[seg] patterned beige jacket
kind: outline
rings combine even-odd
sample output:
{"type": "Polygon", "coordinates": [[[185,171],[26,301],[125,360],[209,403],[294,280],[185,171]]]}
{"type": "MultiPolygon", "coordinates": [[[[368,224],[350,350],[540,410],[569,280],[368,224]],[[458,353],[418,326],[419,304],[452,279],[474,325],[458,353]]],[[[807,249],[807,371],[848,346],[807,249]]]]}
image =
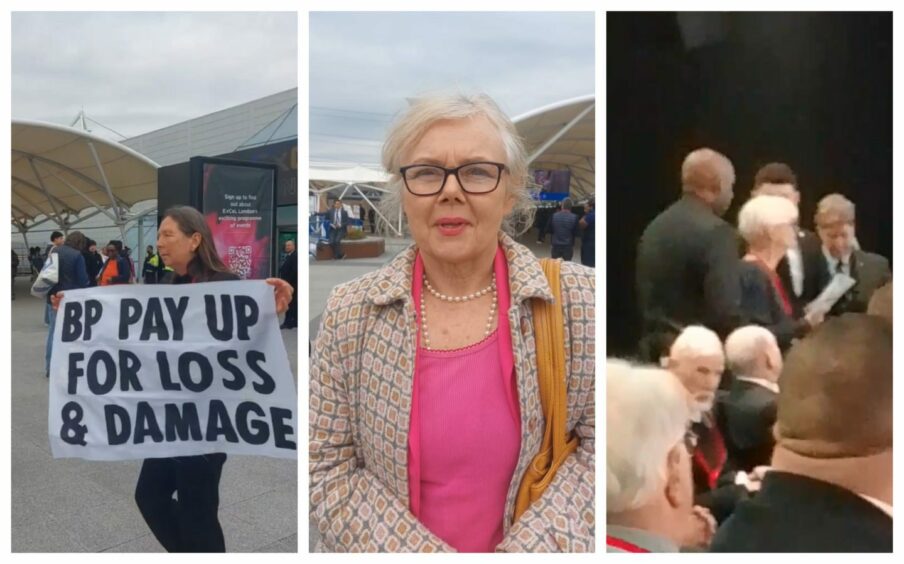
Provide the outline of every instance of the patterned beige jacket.
{"type": "MultiPolygon", "coordinates": [[[[309,430],[311,520],[318,525],[324,550],[363,552],[454,551],[431,532],[409,511],[407,449],[416,336],[415,313],[411,299],[411,278],[416,249],[412,246],[380,269],[336,288],[329,298],[311,359],[309,430]]],[[[532,505],[515,524],[511,524],[518,486],[527,466],[541,445],[544,424],[538,389],[530,298],[552,299],[550,288],[534,254],[505,235],[499,237],[508,261],[512,305],[509,312],[521,415],[521,450],[505,503],[505,536],[497,551],[513,552],[594,551],[595,365],[594,326],[595,322],[593,270],[568,261],[562,264],[568,392],[568,425],[580,438],[580,448],[564,463],[541,499],[532,505]]]]}

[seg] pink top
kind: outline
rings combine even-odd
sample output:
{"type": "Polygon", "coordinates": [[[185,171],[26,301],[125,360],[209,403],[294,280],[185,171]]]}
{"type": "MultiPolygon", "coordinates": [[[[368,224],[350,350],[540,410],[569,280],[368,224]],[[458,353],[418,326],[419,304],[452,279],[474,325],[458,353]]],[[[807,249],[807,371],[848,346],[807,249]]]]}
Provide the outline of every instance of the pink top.
{"type": "MultiPolygon", "coordinates": [[[[420,347],[419,330],[410,420],[408,466],[410,509],[415,516],[440,538],[460,551],[492,551],[502,538],[505,497],[514,472],[520,448],[520,418],[508,312],[510,305],[507,261],[500,246],[493,262],[498,298],[498,328],[490,337],[472,346],[454,351],[429,351],[420,347]]],[[[415,304],[419,303],[424,268],[419,254],[413,268],[412,295],[415,304]]]]}
{"type": "Polygon", "coordinates": [[[491,552],[503,539],[503,516],[508,488],[517,462],[520,446],[519,430],[509,411],[498,356],[498,339],[496,332],[476,345],[454,351],[421,351],[419,402],[421,449],[421,522],[436,535],[461,552],[491,552]]]}

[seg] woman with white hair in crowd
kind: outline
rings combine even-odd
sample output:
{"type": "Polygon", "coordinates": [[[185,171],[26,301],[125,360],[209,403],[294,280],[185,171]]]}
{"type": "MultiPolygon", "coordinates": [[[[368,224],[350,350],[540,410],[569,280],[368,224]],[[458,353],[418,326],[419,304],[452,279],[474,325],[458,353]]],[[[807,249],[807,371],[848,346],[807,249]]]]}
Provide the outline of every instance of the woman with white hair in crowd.
{"type": "Polygon", "coordinates": [[[416,98],[391,128],[383,149],[383,165],[390,175],[389,192],[380,203],[389,218],[403,211],[414,244],[381,268],[332,290],[311,357],[309,447],[311,520],[318,525],[324,550],[345,552],[485,551],[594,551],[594,270],[568,262],[561,263],[561,299],[553,301],[551,286],[534,254],[511,237],[529,225],[533,206],[526,188],[528,165],[526,151],[510,118],[486,95],[454,95],[416,98]],[[531,504],[516,503],[524,475],[543,442],[545,425],[538,382],[538,349],[532,305],[536,300],[563,308],[563,335],[552,346],[564,346],[564,385],[568,389],[565,427],[580,444],[564,461],[542,495],[531,504]]]}
{"type": "Polygon", "coordinates": [[[799,319],[794,319],[789,289],[785,288],[775,268],[785,255],[789,247],[797,244],[796,227],[798,216],[797,206],[785,198],[761,194],[749,200],[740,210],[738,218],[738,230],[747,244],[748,250],[742,261],[740,271],[742,317],[745,323],[763,326],[774,334],[782,350],[787,350],[794,338],[801,337],[823,320],[822,316],[816,313],[807,315],[799,319]]]}
{"type": "Polygon", "coordinates": [[[686,390],[676,376],[665,369],[632,365],[621,360],[608,360],[606,373],[607,461],[607,552],[675,552],[680,548],[704,548],[714,534],[715,524],[709,514],[694,507],[694,492],[690,459],[695,448],[695,436],[687,429],[690,413],[686,390]]]}

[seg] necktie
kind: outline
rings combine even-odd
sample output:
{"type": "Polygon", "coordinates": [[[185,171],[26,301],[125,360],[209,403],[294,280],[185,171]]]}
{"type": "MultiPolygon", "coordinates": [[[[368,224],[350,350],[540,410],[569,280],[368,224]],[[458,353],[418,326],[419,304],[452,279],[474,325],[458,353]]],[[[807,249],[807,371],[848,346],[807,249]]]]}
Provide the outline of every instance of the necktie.
{"type": "Polygon", "coordinates": [[[844,265],[843,261],[839,259],[836,264],[836,268],[835,270],[836,274],[843,273],[845,273],[844,265]]]}

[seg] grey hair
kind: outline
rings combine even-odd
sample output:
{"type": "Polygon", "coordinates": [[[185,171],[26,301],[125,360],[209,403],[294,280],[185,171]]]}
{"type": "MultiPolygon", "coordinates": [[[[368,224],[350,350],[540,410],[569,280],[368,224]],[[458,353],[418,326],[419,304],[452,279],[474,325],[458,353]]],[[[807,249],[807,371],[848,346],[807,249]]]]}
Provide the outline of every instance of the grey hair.
{"type": "Polygon", "coordinates": [[[855,220],[855,205],[842,194],[834,193],[826,196],[819,201],[815,217],[815,224],[839,222],[854,224],[855,220]]]}
{"type": "Polygon", "coordinates": [[[761,240],[763,236],[768,236],[769,228],[785,224],[796,223],[798,219],[798,208],[786,198],[780,196],[760,195],[749,200],[742,206],[738,216],[738,230],[740,234],[747,243],[761,240]]]}
{"type": "Polygon", "coordinates": [[[727,365],[736,376],[751,376],[756,368],[756,361],[760,354],[767,348],[779,348],[775,337],[770,331],[763,327],[755,325],[749,325],[737,329],[728,336],[725,343],[725,355],[727,365]]]}
{"type": "Polygon", "coordinates": [[[632,365],[624,361],[611,359],[607,361],[606,380],[606,417],[607,513],[618,513],[642,507],[651,501],[656,491],[665,483],[669,455],[683,438],[690,416],[685,389],[677,377],[667,370],[654,367],[632,365]]]}
{"type": "Polygon", "coordinates": [[[400,216],[404,186],[399,170],[402,165],[402,156],[415,145],[435,122],[443,120],[458,120],[478,116],[485,116],[499,133],[506,153],[506,166],[510,180],[506,185],[510,195],[514,197],[514,204],[511,212],[503,219],[502,230],[514,236],[522,234],[532,226],[535,207],[529,191],[528,157],[524,144],[513,123],[492,98],[485,94],[469,94],[458,93],[433,95],[416,98],[391,126],[382,149],[382,166],[391,175],[387,185],[388,192],[383,195],[379,203],[380,212],[391,221],[400,216]]]}
{"type": "Polygon", "coordinates": [[[693,325],[685,328],[678,336],[673,343],[670,349],[670,357],[675,358],[686,355],[695,356],[724,355],[722,343],[717,334],[713,331],[703,326],[697,325],[693,325]]]}

